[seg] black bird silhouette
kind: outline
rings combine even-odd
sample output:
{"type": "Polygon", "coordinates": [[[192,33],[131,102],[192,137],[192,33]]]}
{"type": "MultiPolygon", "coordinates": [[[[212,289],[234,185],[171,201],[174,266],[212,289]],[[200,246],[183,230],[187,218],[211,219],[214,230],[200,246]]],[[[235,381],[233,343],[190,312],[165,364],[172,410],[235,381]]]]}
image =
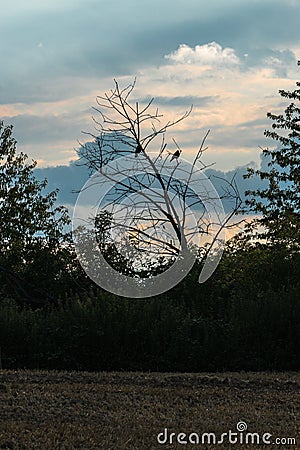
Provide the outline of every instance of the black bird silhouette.
{"type": "Polygon", "coordinates": [[[138,143],[138,144],[135,151],[135,157],[137,157],[139,153],[143,152],[143,149],[140,143],[138,143]]]}
{"type": "Polygon", "coordinates": [[[171,161],[175,159],[178,159],[181,153],[181,150],[177,149],[179,150],[174,151],[176,152],[172,155],[170,162],[171,161]]]}

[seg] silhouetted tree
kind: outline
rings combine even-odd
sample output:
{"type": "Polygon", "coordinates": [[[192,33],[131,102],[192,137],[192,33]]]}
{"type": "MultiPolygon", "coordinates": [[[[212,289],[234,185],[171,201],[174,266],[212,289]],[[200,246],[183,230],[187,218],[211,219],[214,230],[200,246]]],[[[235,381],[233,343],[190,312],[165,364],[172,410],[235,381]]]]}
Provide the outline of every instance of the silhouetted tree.
{"type": "Polygon", "coordinates": [[[208,244],[201,256],[205,258],[214,245],[216,246],[223,230],[239,206],[240,200],[235,183],[224,181],[224,198],[230,197],[233,202],[233,211],[225,217],[220,217],[220,211],[213,205],[217,200],[215,191],[211,190],[205,180],[204,171],[208,166],[202,160],[203,153],[206,149],[205,144],[209,131],[205,135],[190,165],[186,167],[181,157],[182,150],[174,138],[168,143],[167,132],[180,123],[190,115],[191,109],[177,119],[163,122],[163,115],[153,106],[154,98],[146,104],[129,101],[135,86],[134,82],[122,90],[116,80],[114,89],[97,98],[96,112],[101,116],[94,120],[98,134],[88,133],[95,140],[81,147],[79,153],[80,158],[91,171],[101,176],[94,181],[103,187],[104,182],[114,183],[100,208],[110,214],[110,231],[114,234],[116,247],[131,260],[137,262],[140,257],[142,262],[136,264],[137,268],[151,265],[156,258],[160,265],[163,257],[171,261],[184,250],[205,237],[208,244]],[[204,209],[208,203],[215,217],[208,219],[204,209]],[[196,218],[194,224],[192,219],[193,213],[196,218]]]}
{"type": "Polygon", "coordinates": [[[38,181],[34,175],[35,161],[30,161],[25,153],[17,153],[16,142],[12,135],[13,126],[5,126],[0,120],[0,234],[1,238],[0,249],[0,276],[2,296],[16,296],[24,300],[31,301],[33,295],[39,297],[41,301],[53,298],[55,284],[63,274],[62,261],[61,256],[68,253],[65,227],[70,223],[66,208],[55,205],[57,191],[43,193],[48,181],[38,181]]]}
{"type": "Polygon", "coordinates": [[[271,130],[266,130],[264,135],[275,141],[276,149],[263,149],[263,155],[269,158],[268,166],[270,170],[260,170],[248,169],[247,177],[259,176],[261,180],[265,180],[269,183],[266,188],[247,192],[248,198],[246,202],[252,212],[255,212],[263,216],[254,222],[255,227],[262,227],[257,233],[258,237],[265,239],[269,244],[282,243],[290,250],[294,249],[299,252],[300,236],[300,115],[300,82],[296,82],[297,87],[294,91],[278,90],[282,98],[292,100],[282,114],[267,113],[267,117],[273,121],[271,130]]]}

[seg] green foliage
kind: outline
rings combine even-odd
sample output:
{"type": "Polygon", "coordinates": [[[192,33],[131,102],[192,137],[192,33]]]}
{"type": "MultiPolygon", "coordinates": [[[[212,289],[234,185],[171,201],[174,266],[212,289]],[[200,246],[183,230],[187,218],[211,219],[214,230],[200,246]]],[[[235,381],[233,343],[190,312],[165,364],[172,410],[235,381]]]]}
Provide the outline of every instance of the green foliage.
{"type": "Polygon", "coordinates": [[[252,211],[262,214],[262,218],[256,221],[256,225],[263,226],[265,231],[259,231],[260,236],[266,238],[272,243],[280,242],[292,249],[299,250],[300,234],[299,218],[300,212],[300,88],[300,82],[296,82],[297,88],[293,92],[282,90],[278,91],[281,96],[292,101],[286,108],[283,114],[276,114],[268,113],[267,117],[273,121],[271,130],[266,130],[264,134],[275,142],[277,147],[273,150],[267,149],[263,150],[263,154],[270,159],[268,171],[248,169],[247,178],[257,174],[262,180],[267,180],[268,184],[267,188],[246,192],[249,196],[247,203],[252,211]]]}
{"type": "Polygon", "coordinates": [[[64,287],[70,274],[74,269],[74,257],[70,249],[70,239],[64,228],[71,222],[64,207],[55,205],[57,192],[43,193],[48,181],[38,181],[34,175],[35,161],[29,161],[27,155],[22,153],[17,153],[16,142],[12,135],[12,126],[5,126],[0,120],[0,234],[1,238],[0,253],[0,291],[3,296],[10,296],[28,301],[44,302],[53,299],[64,287]]]}
{"type": "Polygon", "coordinates": [[[63,228],[68,221],[66,210],[62,207],[55,207],[55,203],[57,191],[46,194],[41,193],[47,184],[46,180],[39,182],[34,176],[33,170],[36,165],[35,161],[29,162],[26,154],[21,153],[17,153],[15,140],[12,136],[12,126],[4,127],[3,122],[0,122],[0,160],[1,164],[0,173],[0,197],[1,201],[0,214],[0,231],[2,240],[11,248],[16,242],[27,244],[35,240],[37,235],[42,237],[49,243],[57,242],[61,240],[63,235],[63,228]]]}
{"type": "Polygon", "coordinates": [[[272,274],[269,266],[271,255],[260,257],[250,253],[235,256],[226,255],[214,277],[204,286],[191,281],[183,282],[171,291],[159,297],[145,300],[120,298],[98,290],[70,296],[57,306],[35,309],[20,307],[10,301],[0,301],[0,338],[4,368],[22,368],[94,370],[203,371],[236,370],[298,370],[300,366],[299,344],[300,340],[300,287],[298,281],[285,278],[286,284],[281,283],[273,284],[277,274],[272,274]]]}
{"type": "MultiPolygon", "coordinates": [[[[300,370],[300,325],[299,180],[300,139],[299,108],[300,92],[298,88],[294,92],[280,91],[281,96],[294,100],[281,115],[267,114],[273,122],[272,129],[265,134],[281,144],[277,149],[263,151],[270,159],[269,171],[249,171],[248,176],[257,175],[268,181],[267,189],[249,192],[248,206],[262,216],[228,245],[219,267],[211,278],[203,285],[197,284],[200,262],[181,283],[165,294],[147,300],[118,298],[97,288],[81,273],[63,228],[68,222],[65,209],[55,207],[56,192],[42,195],[47,182],[38,182],[33,175],[34,163],[27,163],[26,155],[16,153],[16,144],[12,136],[12,128],[0,126],[0,232],[2,237],[0,251],[0,276],[2,299],[0,303],[0,339],[3,368],[26,368],[91,370],[207,371],[246,370],[300,370]],[[34,292],[45,300],[50,292],[57,301],[55,305],[46,304],[38,308],[24,307],[14,300],[33,298],[34,292]]],[[[99,216],[96,223],[98,243],[109,261],[128,274],[131,268],[126,259],[121,260],[107,233],[110,222],[110,216],[99,216]]]]}

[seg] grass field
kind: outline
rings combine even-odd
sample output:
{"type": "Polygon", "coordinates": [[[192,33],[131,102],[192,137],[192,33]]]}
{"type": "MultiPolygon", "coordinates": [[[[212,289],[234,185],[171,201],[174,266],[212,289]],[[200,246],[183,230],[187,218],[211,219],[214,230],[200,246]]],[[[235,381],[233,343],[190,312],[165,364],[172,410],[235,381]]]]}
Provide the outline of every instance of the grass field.
{"type": "Polygon", "coordinates": [[[0,449],[26,449],[53,450],[58,449],[145,450],[165,448],[170,449],[206,449],[287,448],[300,449],[299,423],[300,403],[300,373],[246,373],[190,374],[124,373],[106,373],[26,371],[0,371],[0,449]],[[264,438],[273,443],[278,438],[283,438],[283,443],[268,444],[229,444],[228,436],[223,438],[223,444],[208,444],[208,437],[202,433],[215,433],[217,440],[221,440],[222,433],[237,432],[237,424],[242,421],[247,424],[247,430],[238,434],[236,439],[246,439],[246,433],[259,433],[260,439],[265,432],[273,436],[264,438]],[[164,443],[167,428],[168,443],[172,432],[177,434],[171,437],[173,444],[164,444],[157,441],[158,433],[164,433],[159,438],[164,443]],[[187,434],[179,436],[179,440],[193,443],[183,444],[176,442],[179,433],[187,434]],[[296,438],[296,445],[289,444],[286,438],[296,438]],[[197,435],[200,441],[197,445],[197,435]]]}

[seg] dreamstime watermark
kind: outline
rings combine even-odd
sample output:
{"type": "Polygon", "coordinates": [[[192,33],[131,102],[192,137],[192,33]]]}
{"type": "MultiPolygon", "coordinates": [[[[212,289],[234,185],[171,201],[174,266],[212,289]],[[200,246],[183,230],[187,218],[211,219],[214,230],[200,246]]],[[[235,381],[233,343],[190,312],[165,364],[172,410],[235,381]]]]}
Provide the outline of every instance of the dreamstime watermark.
{"type": "Polygon", "coordinates": [[[296,439],[293,437],[275,437],[270,433],[259,433],[246,431],[248,427],[246,422],[242,421],[237,423],[235,431],[230,430],[219,435],[212,432],[205,432],[200,434],[195,432],[187,433],[181,432],[177,433],[171,432],[166,428],[162,432],[157,435],[157,442],[162,445],[169,444],[176,444],[185,445],[189,444],[194,445],[215,445],[228,444],[233,445],[237,444],[242,445],[296,445],[296,439]]]}
{"type": "MultiPolygon", "coordinates": [[[[196,216],[199,211],[199,204],[203,208],[209,223],[214,225],[214,234],[211,238],[213,243],[210,248],[203,265],[199,278],[199,283],[205,282],[212,274],[218,265],[223,253],[226,237],[224,225],[225,214],[222,202],[214,186],[201,168],[185,160],[181,159],[179,164],[161,159],[155,158],[155,173],[152,159],[140,156],[138,159],[133,156],[117,158],[102,167],[101,171],[94,173],[85,184],[79,193],[74,210],[72,222],[73,238],[78,259],[88,276],[98,285],[111,293],[132,298],[144,298],[160,294],[167,291],[179,283],[190,271],[196,260],[196,254],[187,246],[181,247],[174,262],[163,272],[143,278],[128,276],[112,267],[101,252],[95,226],[95,219],[100,211],[104,209],[109,202],[107,198],[127,188],[126,195],[119,196],[114,206],[117,212],[128,211],[126,218],[119,213],[120,221],[119,230],[123,231],[132,229],[132,217],[145,214],[145,202],[149,201],[149,208],[163,209],[163,201],[166,201],[166,191],[162,191],[161,186],[152,182],[146,187],[144,181],[140,182],[138,177],[160,177],[166,184],[171,182],[178,190],[185,191],[185,200],[189,198],[193,199],[182,205],[182,199],[173,195],[173,201],[171,205],[182,242],[185,237],[185,228],[189,227],[189,234],[199,235],[203,240],[203,233],[199,233],[199,221],[196,216]],[[173,208],[176,202],[182,214],[173,208]],[[142,200],[143,207],[139,209],[142,200]],[[196,204],[198,208],[192,208],[196,204]]],[[[109,235],[113,240],[118,234],[115,226],[109,235]]],[[[164,242],[164,236],[156,236],[148,238],[158,241],[164,242]]],[[[136,235],[140,233],[146,234],[142,226],[134,231],[136,235]]],[[[157,232],[158,224],[152,229],[157,232]]],[[[171,206],[167,202],[165,210],[171,206]]],[[[134,251],[140,250],[135,246],[134,251]]]]}

